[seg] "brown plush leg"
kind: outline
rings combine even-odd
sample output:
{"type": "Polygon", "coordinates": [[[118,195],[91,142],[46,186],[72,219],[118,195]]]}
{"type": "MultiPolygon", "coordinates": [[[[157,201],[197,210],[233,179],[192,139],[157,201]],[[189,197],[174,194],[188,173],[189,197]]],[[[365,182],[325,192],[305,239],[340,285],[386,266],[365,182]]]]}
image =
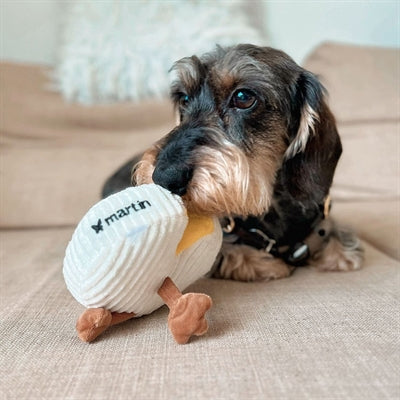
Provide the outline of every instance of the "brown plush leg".
{"type": "Polygon", "coordinates": [[[194,293],[182,294],[170,278],[167,277],[158,291],[158,293],[170,309],[168,320],[168,326],[177,343],[182,344],[187,343],[192,335],[200,336],[206,333],[208,329],[208,324],[205,318],[205,313],[212,307],[212,301],[210,297],[204,294],[194,293]]]}
{"type": "Polygon", "coordinates": [[[114,312],[113,311],[112,316],[111,326],[116,325],[120,323],[124,322],[135,317],[135,314],[133,313],[125,313],[127,312],[121,313],[114,312]]]}
{"type": "Polygon", "coordinates": [[[125,321],[136,316],[132,313],[113,313],[103,308],[96,308],[94,309],[89,309],[85,310],[83,314],[79,318],[77,322],[76,327],[80,339],[85,342],[91,342],[109,327],[125,321]]]}

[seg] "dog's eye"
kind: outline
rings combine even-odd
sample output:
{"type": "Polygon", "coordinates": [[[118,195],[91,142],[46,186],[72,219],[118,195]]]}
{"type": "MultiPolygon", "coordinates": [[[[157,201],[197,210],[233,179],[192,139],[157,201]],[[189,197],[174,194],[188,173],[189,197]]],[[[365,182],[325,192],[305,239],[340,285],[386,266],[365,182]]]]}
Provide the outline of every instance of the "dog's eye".
{"type": "Polygon", "coordinates": [[[241,109],[246,109],[250,108],[256,103],[257,99],[255,95],[252,91],[245,89],[240,89],[236,91],[235,91],[231,99],[231,101],[230,106],[233,107],[241,109]]]}
{"type": "Polygon", "coordinates": [[[179,106],[185,107],[189,103],[190,99],[189,95],[182,93],[180,93],[179,96],[178,103],[179,101],[179,106]]]}

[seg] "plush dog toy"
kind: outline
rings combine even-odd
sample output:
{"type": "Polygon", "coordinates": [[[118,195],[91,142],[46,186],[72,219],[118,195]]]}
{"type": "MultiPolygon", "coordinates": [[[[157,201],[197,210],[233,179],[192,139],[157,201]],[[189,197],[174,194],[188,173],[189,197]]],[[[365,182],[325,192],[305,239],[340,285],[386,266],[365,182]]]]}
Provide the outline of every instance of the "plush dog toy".
{"type": "Polygon", "coordinates": [[[208,325],[204,315],[212,304],[211,298],[205,294],[189,293],[182,295],[181,291],[209,271],[220,249],[222,240],[222,232],[217,218],[193,215],[188,215],[181,198],[154,184],[150,184],[126,189],[99,202],[91,208],[78,225],[66,250],[63,272],[67,287],[76,300],[88,309],[79,317],[76,327],[81,340],[88,342],[93,340],[110,326],[132,318],[148,314],[165,304],[169,307],[168,325],[177,343],[186,343],[192,335],[201,335],[207,332],[208,325]]]}

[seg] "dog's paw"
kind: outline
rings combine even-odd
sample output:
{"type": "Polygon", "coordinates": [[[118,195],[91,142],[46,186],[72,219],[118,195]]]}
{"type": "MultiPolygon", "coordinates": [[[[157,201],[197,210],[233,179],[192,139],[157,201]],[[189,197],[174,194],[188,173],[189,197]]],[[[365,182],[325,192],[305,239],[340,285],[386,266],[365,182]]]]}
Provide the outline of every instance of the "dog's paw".
{"type": "Polygon", "coordinates": [[[271,256],[267,253],[245,245],[238,245],[224,244],[221,250],[221,258],[218,266],[213,273],[213,278],[230,279],[241,281],[256,281],[277,279],[287,277],[290,275],[294,268],[288,265],[282,260],[271,256]]]}
{"type": "Polygon", "coordinates": [[[357,270],[361,268],[364,260],[364,250],[360,241],[356,235],[351,230],[340,227],[336,229],[326,246],[319,252],[314,255],[310,261],[310,264],[321,271],[346,271],[357,270]]]}

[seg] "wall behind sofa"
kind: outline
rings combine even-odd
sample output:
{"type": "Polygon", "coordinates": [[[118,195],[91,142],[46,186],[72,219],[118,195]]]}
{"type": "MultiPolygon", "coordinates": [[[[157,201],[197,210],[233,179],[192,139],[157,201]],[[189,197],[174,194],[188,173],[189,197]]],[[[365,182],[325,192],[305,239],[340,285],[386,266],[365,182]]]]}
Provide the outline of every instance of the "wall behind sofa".
{"type": "Polygon", "coordinates": [[[337,1],[272,1],[266,3],[265,18],[265,24],[270,41],[276,46],[286,50],[296,61],[301,62],[314,46],[325,40],[331,40],[355,44],[394,47],[400,46],[400,1],[387,1],[383,0],[367,1],[337,1]]]}
{"type": "MultiPolygon", "coordinates": [[[[351,43],[399,47],[399,24],[400,2],[396,0],[354,1],[275,1],[247,0],[244,7],[263,31],[266,37],[266,44],[280,48],[291,54],[299,63],[315,45],[325,40],[333,40],[351,43]]],[[[66,8],[71,1],[61,0],[0,0],[0,58],[6,60],[35,63],[55,64],[57,57],[57,46],[60,40],[60,33],[66,8]]]]}

